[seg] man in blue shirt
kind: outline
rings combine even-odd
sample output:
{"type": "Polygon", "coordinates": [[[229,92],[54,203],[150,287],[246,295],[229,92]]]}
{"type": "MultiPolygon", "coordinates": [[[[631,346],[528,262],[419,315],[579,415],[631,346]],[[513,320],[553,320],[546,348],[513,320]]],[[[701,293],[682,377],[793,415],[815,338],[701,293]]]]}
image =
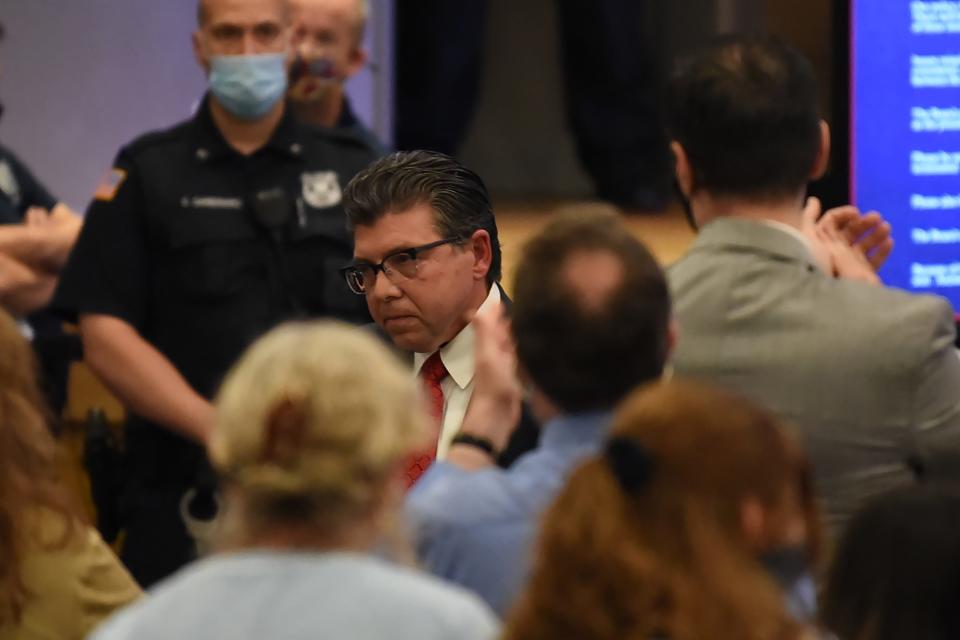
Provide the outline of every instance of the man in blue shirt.
{"type": "Polygon", "coordinates": [[[408,511],[415,529],[418,555],[425,566],[434,573],[478,592],[498,613],[505,614],[525,582],[538,519],[580,460],[600,449],[612,409],[634,386],[660,378],[673,342],[669,297],[664,275],[654,259],[614,213],[579,213],[559,217],[529,243],[518,267],[512,321],[517,359],[525,375],[531,405],[544,425],[540,445],[504,471],[493,466],[498,451],[506,444],[518,410],[519,396],[508,365],[513,349],[502,318],[478,318],[476,388],[459,434],[454,437],[447,459],[432,466],[409,495],[408,511]]]}

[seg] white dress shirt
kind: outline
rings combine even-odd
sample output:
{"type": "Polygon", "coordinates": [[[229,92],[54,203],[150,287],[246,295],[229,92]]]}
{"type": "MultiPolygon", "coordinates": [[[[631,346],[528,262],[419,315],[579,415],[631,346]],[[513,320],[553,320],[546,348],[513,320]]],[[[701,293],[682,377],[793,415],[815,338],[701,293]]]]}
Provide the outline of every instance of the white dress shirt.
{"type": "MultiPolygon", "coordinates": [[[[441,383],[444,399],[441,429],[436,455],[437,459],[443,459],[446,455],[452,439],[458,432],[466,412],[472,394],[475,363],[475,334],[471,323],[463,329],[449,342],[440,349],[440,357],[449,375],[441,383]]],[[[501,301],[499,288],[495,283],[477,313],[485,313],[499,305],[501,301]]],[[[418,376],[422,365],[433,353],[414,353],[414,373],[418,376]]]]}

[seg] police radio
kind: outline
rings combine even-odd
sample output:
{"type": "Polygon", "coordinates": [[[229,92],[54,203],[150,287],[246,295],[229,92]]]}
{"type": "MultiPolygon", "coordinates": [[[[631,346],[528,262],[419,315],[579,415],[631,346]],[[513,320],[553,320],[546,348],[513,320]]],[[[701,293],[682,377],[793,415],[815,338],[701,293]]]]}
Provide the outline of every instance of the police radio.
{"type": "Polygon", "coordinates": [[[283,229],[291,215],[292,207],[285,190],[281,187],[256,192],[253,196],[251,206],[254,219],[262,228],[269,232],[272,238],[277,242],[282,243],[283,229]]]}
{"type": "Polygon", "coordinates": [[[291,280],[289,276],[284,248],[284,230],[292,215],[293,207],[285,189],[281,187],[269,189],[255,192],[250,200],[250,210],[255,223],[268,234],[271,240],[279,269],[280,281],[279,285],[280,293],[287,301],[292,311],[299,316],[304,315],[302,306],[294,294],[291,280]]]}

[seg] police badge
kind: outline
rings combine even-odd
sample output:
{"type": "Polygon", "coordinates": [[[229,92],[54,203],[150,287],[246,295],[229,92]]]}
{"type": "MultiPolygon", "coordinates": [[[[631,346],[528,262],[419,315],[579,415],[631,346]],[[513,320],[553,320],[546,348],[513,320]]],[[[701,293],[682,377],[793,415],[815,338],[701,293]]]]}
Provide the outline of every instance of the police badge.
{"type": "Polygon", "coordinates": [[[6,160],[0,160],[0,191],[7,195],[14,207],[18,207],[20,203],[21,197],[18,183],[9,164],[6,160]]]}
{"type": "Polygon", "coordinates": [[[300,176],[303,187],[303,200],[313,208],[328,208],[340,204],[342,197],[342,193],[337,172],[333,171],[322,171],[311,173],[305,173],[300,176]]]}

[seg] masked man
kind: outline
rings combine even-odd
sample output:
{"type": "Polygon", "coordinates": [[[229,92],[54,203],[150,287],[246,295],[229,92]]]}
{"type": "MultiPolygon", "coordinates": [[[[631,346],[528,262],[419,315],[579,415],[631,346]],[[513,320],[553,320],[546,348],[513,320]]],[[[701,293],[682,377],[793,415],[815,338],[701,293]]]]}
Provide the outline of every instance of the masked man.
{"type": "Polygon", "coordinates": [[[249,343],[272,326],[287,319],[321,315],[359,322],[370,320],[361,300],[352,295],[336,270],[353,256],[341,203],[341,186],[377,155],[366,142],[346,132],[302,127],[288,110],[284,98],[293,57],[291,15],[285,0],[200,0],[193,44],[196,59],[208,76],[209,92],[193,119],[165,131],[147,134],[122,149],[89,208],[85,226],[55,293],[54,307],[79,321],[87,363],[130,411],[126,434],[127,475],[119,509],[127,533],[122,555],[137,580],[146,587],[193,558],[194,545],[180,513],[207,476],[203,446],[212,425],[211,397],[225,372],[249,343]]]}

